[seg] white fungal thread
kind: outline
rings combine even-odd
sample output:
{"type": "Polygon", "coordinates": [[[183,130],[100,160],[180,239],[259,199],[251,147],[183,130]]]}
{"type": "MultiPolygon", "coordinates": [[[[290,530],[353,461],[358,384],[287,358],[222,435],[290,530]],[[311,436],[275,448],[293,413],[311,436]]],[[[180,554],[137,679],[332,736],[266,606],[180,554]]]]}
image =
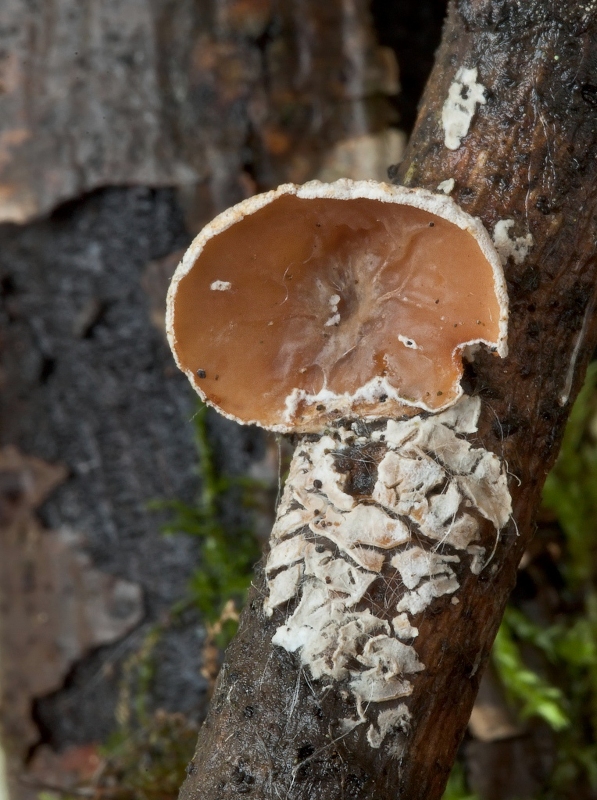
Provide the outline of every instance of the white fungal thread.
{"type": "Polygon", "coordinates": [[[522,237],[512,237],[510,230],[514,225],[514,220],[508,219],[498,221],[495,226],[493,236],[493,241],[503,266],[507,263],[509,256],[513,259],[516,264],[522,264],[534,243],[534,239],[530,232],[522,237]]]}
{"type": "Polygon", "coordinates": [[[450,178],[441,182],[437,187],[438,191],[440,191],[447,195],[451,194],[455,187],[455,182],[454,178],[450,178]]]}
{"type": "Polygon", "coordinates": [[[585,338],[588,326],[593,314],[594,308],[594,303],[590,302],[586,308],[581,329],[576,338],[567,373],[563,390],[558,399],[560,406],[565,406],[569,400],[573,382],[576,365],[581,346],[585,338]]]}
{"type": "Polygon", "coordinates": [[[212,282],[210,286],[210,290],[215,291],[229,291],[231,288],[231,283],[227,281],[218,280],[213,282],[212,282]]]}
{"type": "Polygon", "coordinates": [[[497,532],[506,525],[512,510],[505,466],[496,454],[472,446],[463,436],[476,432],[481,406],[479,398],[464,397],[447,411],[436,415],[393,421],[367,435],[341,427],[312,442],[303,442],[295,452],[272,534],[271,548],[266,564],[268,594],[263,607],[268,617],[290,602],[291,613],[278,626],[271,642],[297,655],[315,680],[340,681],[356,709],[354,715],[337,721],[343,734],[367,724],[367,742],[376,749],[391,735],[391,746],[398,749],[409,729],[410,713],[405,702],[395,703],[413,693],[410,677],[425,669],[416,652],[416,617],[440,597],[451,595],[452,606],[460,585],[458,575],[466,567],[477,575],[483,568],[486,550],[480,543],[480,516],[490,520],[497,532]],[[348,477],[342,470],[342,457],[360,461],[371,474],[371,495],[355,497],[346,490],[348,477]],[[391,579],[393,590],[384,596],[384,589],[391,579]]]}
{"type": "Polygon", "coordinates": [[[485,88],[482,84],[477,82],[478,72],[477,67],[471,68],[461,67],[457,72],[448,92],[448,96],[442,108],[442,123],[444,131],[444,145],[451,150],[456,150],[460,147],[462,140],[468,133],[472,119],[475,113],[477,105],[482,105],[486,104],[485,88]]]}

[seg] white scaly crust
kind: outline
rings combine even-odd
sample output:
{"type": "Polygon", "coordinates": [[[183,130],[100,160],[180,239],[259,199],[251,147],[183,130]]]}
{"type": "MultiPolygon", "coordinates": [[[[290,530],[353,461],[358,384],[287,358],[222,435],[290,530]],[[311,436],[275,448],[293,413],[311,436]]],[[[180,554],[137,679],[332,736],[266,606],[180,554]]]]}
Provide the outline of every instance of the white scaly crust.
{"type": "Polygon", "coordinates": [[[303,666],[308,668],[312,678],[342,682],[355,704],[356,716],[338,721],[342,733],[367,724],[367,742],[376,749],[391,734],[395,740],[408,733],[410,714],[405,702],[395,702],[412,694],[411,676],[425,669],[414,647],[418,631],[413,618],[422,613],[437,599],[450,594],[453,600],[460,586],[458,573],[467,568],[478,575],[486,560],[486,549],[479,544],[480,516],[490,520],[498,533],[512,514],[505,466],[495,454],[473,446],[462,436],[476,432],[481,404],[479,398],[463,397],[456,405],[439,415],[388,422],[369,436],[361,436],[344,427],[297,447],[272,533],[271,549],[266,565],[268,595],[263,606],[268,617],[290,603],[291,612],[277,628],[272,643],[298,655],[303,666]],[[344,491],[347,478],[338,467],[337,458],[352,448],[352,455],[366,447],[377,446],[377,476],[371,497],[356,498],[344,491]],[[383,609],[366,598],[375,583],[389,580],[402,588],[383,609]]]}
{"type": "Polygon", "coordinates": [[[511,235],[511,230],[515,224],[514,219],[498,220],[495,226],[493,236],[493,242],[503,265],[506,265],[508,258],[512,258],[516,264],[522,264],[528,254],[534,243],[533,235],[530,232],[521,237],[515,237],[511,235]]]}
{"type": "Polygon", "coordinates": [[[442,192],[447,195],[451,194],[455,187],[455,178],[448,178],[440,183],[437,187],[437,190],[442,192]]]}
{"type": "Polygon", "coordinates": [[[457,72],[448,92],[448,96],[442,108],[442,123],[444,130],[444,145],[451,150],[456,150],[461,146],[462,140],[468,133],[472,119],[476,111],[477,105],[486,105],[485,88],[478,80],[478,71],[476,67],[470,68],[460,67],[457,72]]]}

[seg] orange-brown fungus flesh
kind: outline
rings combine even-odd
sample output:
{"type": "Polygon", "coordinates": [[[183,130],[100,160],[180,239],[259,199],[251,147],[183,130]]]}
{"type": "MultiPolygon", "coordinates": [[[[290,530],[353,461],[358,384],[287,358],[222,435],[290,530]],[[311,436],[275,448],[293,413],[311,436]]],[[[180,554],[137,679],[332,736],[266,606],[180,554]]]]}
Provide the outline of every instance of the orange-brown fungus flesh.
{"type": "MultiPolygon", "coordinates": [[[[498,341],[500,312],[491,268],[472,235],[442,218],[413,207],[367,199],[303,199],[285,194],[208,241],[190,272],[180,280],[173,310],[175,349],[182,368],[193,373],[196,386],[221,410],[243,421],[255,421],[265,426],[320,430],[331,417],[324,412],[325,400],[295,404],[296,417],[288,416],[286,402],[296,388],[316,396],[323,388],[337,394],[352,394],[377,377],[384,377],[403,399],[433,411],[443,407],[456,397],[462,369],[460,352],[454,352],[461,343],[479,339],[498,341]],[[231,286],[222,292],[209,287],[221,281],[231,286]]],[[[380,416],[393,413],[384,396],[360,404],[364,417],[370,409],[380,416]]]]}

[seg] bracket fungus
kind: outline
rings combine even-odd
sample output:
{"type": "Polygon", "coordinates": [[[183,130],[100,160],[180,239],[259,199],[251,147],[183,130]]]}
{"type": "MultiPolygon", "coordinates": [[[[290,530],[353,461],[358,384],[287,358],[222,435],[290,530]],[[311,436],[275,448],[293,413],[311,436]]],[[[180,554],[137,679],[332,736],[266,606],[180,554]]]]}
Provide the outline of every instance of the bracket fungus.
{"type": "Polygon", "coordinates": [[[467,348],[482,343],[502,356],[506,354],[507,296],[500,260],[484,227],[445,195],[370,181],[340,180],[330,185],[314,181],[303,186],[288,184],[245,201],[219,215],[195,238],[174,276],[168,299],[167,330],[175,358],[201,397],[229,418],[281,432],[318,432],[339,418],[373,419],[444,410],[461,397],[462,355],[467,348]]]}
{"type": "Polygon", "coordinates": [[[467,215],[446,195],[376,183],[342,180],[332,184],[287,185],[244,202],[217,217],[195,240],[177,270],[169,293],[167,327],[175,358],[203,399],[231,418],[278,431],[306,433],[296,448],[274,526],[265,568],[264,616],[277,622],[272,644],[296,655],[314,680],[342,682],[347,715],[336,720],[341,736],[364,724],[368,744],[376,749],[390,736],[397,754],[411,714],[403,700],[413,692],[413,675],[425,669],[414,647],[421,615],[433,602],[452,602],[466,570],[478,576],[495,542],[483,537],[482,519],[499,534],[512,513],[505,466],[497,455],[470,444],[465,437],[477,431],[481,398],[464,396],[460,384],[465,350],[484,344],[501,356],[506,355],[507,297],[500,259],[481,223],[467,215]],[[365,469],[364,481],[350,476],[365,469]],[[391,601],[376,602],[380,592],[391,601]]]}

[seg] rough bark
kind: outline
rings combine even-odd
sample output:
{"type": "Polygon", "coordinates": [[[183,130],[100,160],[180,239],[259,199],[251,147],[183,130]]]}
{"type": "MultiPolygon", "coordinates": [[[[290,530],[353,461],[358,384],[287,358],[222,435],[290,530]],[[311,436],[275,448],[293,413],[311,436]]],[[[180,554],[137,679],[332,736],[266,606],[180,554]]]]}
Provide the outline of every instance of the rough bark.
{"type": "MultiPolygon", "coordinates": [[[[418,654],[428,668],[411,678],[415,688],[407,703],[413,720],[401,756],[396,759],[391,747],[369,748],[359,730],[342,737],[334,735],[333,722],[345,714],[339,694],[312,680],[294,656],[270,643],[277,624],[263,616],[264,577],[261,568],[236,640],[231,647],[181,796],[185,800],[212,800],[244,792],[258,799],[281,795],[290,798],[404,798],[408,800],[439,799],[469,717],[481,675],[523,552],[533,532],[533,519],[545,477],[556,455],[566,417],[597,339],[594,306],[596,298],[596,163],[593,155],[597,144],[597,11],[593,4],[545,2],[541,0],[455,0],[451,4],[442,42],[406,158],[394,174],[396,181],[433,189],[447,178],[455,179],[454,198],[492,231],[500,220],[513,220],[509,236],[524,240],[530,232],[534,243],[528,254],[513,253],[505,263],[511,307],[508,358],[502,361],[483,352],[467,370],[466,391],[482,398],[482,413],[476,442],[506,461],[514,510],[512,521],[501,531],[492,563],[477,576],[461,573],[460,604],[439,603],[419,623],[418,654]],[[478,80],[486,87],[485,104],[477,107],[470,130],[457,150],[445,148],[441,111],[459,67],[478,68],[478,80]]],[[[482,544],[495,540],[495,530],[487,524],[482,544]]]]}
{"type": "MultiPolygon", "coordinates": [[[[18,699],[18,706],[31,716],[33,700],[40,699],[34,728],[16,737],[15,750],[33,746],[42,728],[44,740],[58,747],[94,741],[112,731],[122,662],[139,647],[147,632],[181,596],[197,549],[189,537],[166,538],[159,533],[165,514],[149,510],[149,502],[174,497],[191,503],[198,486],[190,420],[195,406],[175,372],[162,334],[150,324],[147,299],[140,283],[147,262],[183,245],[186,239],[182,217],[171,190],[137,189],[101,191],[30,226],[0,226],[0,323],[3,329],[0,362],[3,383],[0,404],[0,443],[53,464],[61,464],[64,480],[37,505],[42,538],[51,530],[80,536],[95,568],[140,585],[143,622],[129,638],[90,654],[82,647],[75,665],[67,663],[50,688],[30,679],[34,692],[18,699]],[[60,691],[71,666],[67,690],[60,691]]],[[[8,584],[2,586],[3,614],[13,632],[10,646],[3,638],[3,671],[26,673],[27,664],[19,656],[20,649],[36,649],[50,628],[57,631],[58,597],[29,565],[29,581],[13,581],[10,588],[23,592],[23,597],[7,596],[8,584]],[[47,623],[36,624],[34,599],[44,586],[47,623]],[[30,611],[27,620],[13,617],[22,604],[30,611]]],[[[202,707],[206,683],[190,670],[173,682],[173,659],[163,656],[154,688],[159,703],[193,713],[202,707]]],[[[179,661],[193,663],[201,656],[195,621],[168,632],[163,644],[179,661]]],[[[0,494],[19,497],[26,479],[6,484],[6,466],[0,494]]],[[[7,552],[11,526],[0,525],[2,552],[7,552]]],[[[29,535],[11,569],[26,560],[29,535]]]]}
{"type": "Polygon", "coordinates": [[[2,701],[2,733],[13,754],[25,760],[29,748],[39,738],[39,732],[31,717],[31,699],[48,695],[60,689],[70,668],[94,648],[119,641],[140,623],[144,612],[141,586],[94,569],[84,548],[83,538],[67,528],[52,532],[43,529],[34,512],[67,477],[67,470],[21,454],[13,446],[0,449],[0,519],[3,557],[0,563],[0,639],[3,651],[11,656],[3,659],[2,701]],[[23,631],[31,634],[25,639],[23,631]]]}
{"type": "Polygon", "coordinates": [[[98,187],[120,185],[179,186],[192,229],[202,225],[217,211],[260,189],[286,181],[302,182],[313,176],[315,166],[337,140],[384,130],[390,110],[384,96],[398,91],[392,52],[377,46],[366,0],[320,3],[315,0],[206,0],[134,0],[123,4],[117,0],[59,0],[51,4],[5,0],[0,11],[0,220],[23,222],[50,210],[59,203],[98,187]]]}

